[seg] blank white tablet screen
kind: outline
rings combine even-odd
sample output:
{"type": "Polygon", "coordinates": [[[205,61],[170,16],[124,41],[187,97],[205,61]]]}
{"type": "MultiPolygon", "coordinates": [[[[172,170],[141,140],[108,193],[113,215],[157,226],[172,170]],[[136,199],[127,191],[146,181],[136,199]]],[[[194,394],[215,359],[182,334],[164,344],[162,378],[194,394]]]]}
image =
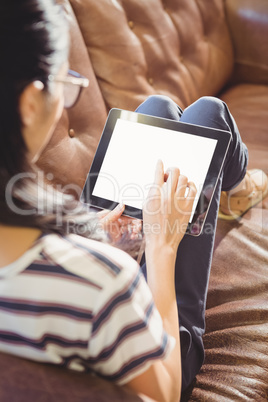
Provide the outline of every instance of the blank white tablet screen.
{"type": "MultiPolygon", "coordinates": [[[[150,186],[153,182],[156,164],[159,158],[163,161],[165,170],[170,167],[178,167],[183,175],[187,176],[188,180],[194,182],[198,191],[195,200],[193,210],[194,212],[196,206],[217,144],[217,140],[198,136],[182,132],[167,129],[118,118],[109,144],[93,191],[93,195],[98,197],[107,199],[137,208],[142,209],[143,202],[147,195],[150,186]]],[[[189,221],[192,221],[193,213],[189,221]]]]}

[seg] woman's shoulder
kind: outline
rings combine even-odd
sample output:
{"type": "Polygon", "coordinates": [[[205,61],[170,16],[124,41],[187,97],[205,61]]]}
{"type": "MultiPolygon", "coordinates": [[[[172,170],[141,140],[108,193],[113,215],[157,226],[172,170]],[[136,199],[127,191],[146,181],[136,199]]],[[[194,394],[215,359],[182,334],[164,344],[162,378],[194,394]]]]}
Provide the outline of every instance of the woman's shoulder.
{"type": "Polygon", "coordinates": [[[43,236],[42,241],[43,255],[51,262],[86,278],[86,277],[94,275],[95,279],[100,277],[101,283],[105,279],[109,281],[113,281],[120,276],[121,280],[128,280],[132,277],[138,274],[139,266],[135,260],[123,251],[109,244],[85,238],[77,235],[72,234],[65,236],[54,234],[43,236]]]}

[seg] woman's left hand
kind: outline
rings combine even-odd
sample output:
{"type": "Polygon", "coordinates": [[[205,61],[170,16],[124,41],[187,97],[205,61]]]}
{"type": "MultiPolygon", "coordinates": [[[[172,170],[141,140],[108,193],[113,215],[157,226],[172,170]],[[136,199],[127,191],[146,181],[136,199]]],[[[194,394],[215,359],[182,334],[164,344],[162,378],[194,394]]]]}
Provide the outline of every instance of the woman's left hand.
{"type": "Polygon", "coordinates": [[[112,211],[108,210],[104,210],[97,213],[100,220],[100,222],[103,226],[104,230],[108,232],[111,238],[112,242],[116,243],[121,240],[124,235],[128,235],[128,238],[132,240],[138,238],[141,233],[142,225],[141,220],[128,217],[122,215],[125,208],[124,204],[120,204],[112,211]]]}

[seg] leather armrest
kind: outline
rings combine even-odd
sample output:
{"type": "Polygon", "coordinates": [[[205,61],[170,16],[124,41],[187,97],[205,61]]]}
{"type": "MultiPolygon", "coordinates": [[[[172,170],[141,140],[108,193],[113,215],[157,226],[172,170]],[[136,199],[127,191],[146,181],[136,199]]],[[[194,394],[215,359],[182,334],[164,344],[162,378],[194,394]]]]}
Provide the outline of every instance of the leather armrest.
{"type": "Polygon", "coordinates": [[[234,80],[237,82],[246,82],[258,84],[268,84],[268,4],[267,0],[226,0],[226,13],[234,48],[235,60],[234,80]]]}
{"type": "Polygon", "coordinates": [[[132,391],[126,387],[122,387],[89,373],[82,373],[51,365],[44,364],[31,361],[3,353],[0,353],[0,401],[7,401],[25,402],[32,401],[41,401],[90,402],[108,402],[112,401],[125,402],[153,402],[153,400],[141,394],[137,395],[132,391]]]}

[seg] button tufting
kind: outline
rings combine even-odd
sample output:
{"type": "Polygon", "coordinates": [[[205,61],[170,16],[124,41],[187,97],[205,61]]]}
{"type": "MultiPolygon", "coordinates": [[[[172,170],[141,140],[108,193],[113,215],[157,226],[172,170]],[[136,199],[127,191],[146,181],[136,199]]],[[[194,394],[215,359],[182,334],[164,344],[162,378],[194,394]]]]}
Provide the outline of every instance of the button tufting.
{"type": "Polygon", "coordinates": [[[148,81],[151,86],[153,86],[154,82],[153,78],[149,77],[151,78],[148,78],[148,81]]]}
{"type": "Polygon", "coordinates": [[[75,137],[75,133],[74,129],[69,129],[69,135],[71,138],[75,137]]]}
{"type": "Polygon", "coordinates": [[[130,28],[130,29],[134,29],[134,22],[133,21],[129,21],[128,24],[130,28]]]}

